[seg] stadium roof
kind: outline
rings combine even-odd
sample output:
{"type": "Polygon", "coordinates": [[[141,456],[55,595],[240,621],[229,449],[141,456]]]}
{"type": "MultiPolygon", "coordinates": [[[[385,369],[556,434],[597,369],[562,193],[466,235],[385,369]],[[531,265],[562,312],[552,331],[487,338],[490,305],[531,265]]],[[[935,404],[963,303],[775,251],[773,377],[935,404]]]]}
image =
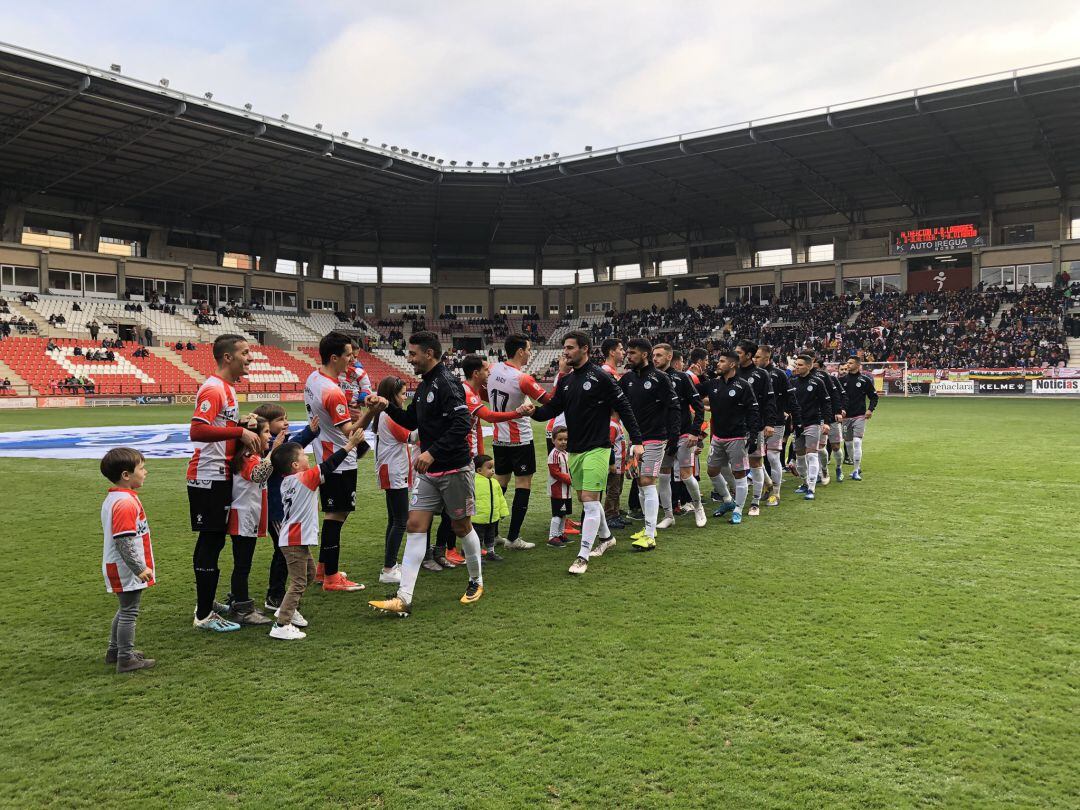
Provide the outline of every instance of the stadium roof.
{"type": "Polygon", "coordinates": [[[283,243],[323,248],[330,253],[373,241],[478,250],[564,243],[601,251],[749,235],[762,223],[807,229],[823,222],[859,223],[866,210],[902,207],[917,217],[936,207],[1012,191],[1058,186],[1063,195],[1080,180],[1080,59],[620,147],[567,156],[545,156],[512,167],[447,166],[422,153],[365,143],[103,70],[0,44],[0,186],[10,200],[33,209],[55,199],[68,200],[74,212],[130,222],[133,210],[144,224],[209,231],[241,244],[266,233],[283,243]]]}

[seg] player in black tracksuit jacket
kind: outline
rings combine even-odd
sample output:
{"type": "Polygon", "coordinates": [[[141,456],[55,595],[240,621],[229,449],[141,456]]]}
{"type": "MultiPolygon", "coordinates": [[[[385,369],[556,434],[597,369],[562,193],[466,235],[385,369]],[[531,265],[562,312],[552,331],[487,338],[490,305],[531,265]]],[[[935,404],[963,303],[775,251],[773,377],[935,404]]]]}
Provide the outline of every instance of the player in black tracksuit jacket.
{"type": "Polygon", "coordinates": [[[460,379],[441,361],[423,375],[412,400],[405,410],[391,403],[386,408],[386,414],[398,424],[409,430],[418,430],[421,452],[429,452],[434,460],[426,472],[435,473],[470,468],[472,464],[467,438],[471,425],[471,418],[465,401],[464,392],[460,379]]]}
{"type": "Polygon", "coordinates": [[[545,422],[565,412],[568,436],[567,453],[580,453],[602,447],[610,448],[610,423],[612,410],[618,412],[630,438],[631,445],[641,445],[642,435],[635,414],[622,390],[612,377],[590,361],[586,361],[583,365],[562,376],[556,386],[550,401],[536,410],[531,417],[535,420],[545,422]]]}
{"type": "Polygon", "coordinates": [[[805,479],[805,494],[808,499],[812,499],[820,471],[820,458],[817,445],[819,437],[805,437],[805,433],[826,421],[830,422],[835,418],[834,403],[823,373],[815,371],[812,367],[812,360],[803,355],[796,360],[795,392],[800,405],[802,425],[801,429],[796,430],[796,450],[800,464],[805,465],[799,470],[805,479]]]}
{"type": "MultiPolygon", "coordinates": [[[[637,419],[643,442],[661,441],[665,443],[664,454],[669,455],[677,452],[681,415],[681,405],[670,376],[666,373],[655,368],[645,353],[646,362],[641,366],[633,367],[619,379],[618,384],[627,398],[637,419]]],[[[643,474],[640,479],[640,487],[655,483],[654,477],[643,474]]],[[[651,347],[644,351],[651,352],[651,347]]]]}
{"type": "MultiPolygon", "coordinates": [[[[770,374],[754,365],[754,358],[759,345],[750,340],[741,340],[735,349],[739,360],[737,375],[751,384],[759,405],[762,428],[773,425],[778,418],[775,408],[775,399],[770,374]]],[[[765,436],[759,433],[754,449],[749,458],[752,487],[751,507],[750,512],[751,516],[759,514],[760,500],[764,490],[765,474],[763,463],[765,452],[765,436]]]]}

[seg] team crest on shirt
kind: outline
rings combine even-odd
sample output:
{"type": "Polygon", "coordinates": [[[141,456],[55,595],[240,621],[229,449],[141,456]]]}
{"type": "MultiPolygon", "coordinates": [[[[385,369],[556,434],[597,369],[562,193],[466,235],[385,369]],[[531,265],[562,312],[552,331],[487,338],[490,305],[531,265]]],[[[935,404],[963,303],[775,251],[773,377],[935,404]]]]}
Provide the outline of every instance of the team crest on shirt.
{"type": "Polygon", "coordinates": [[[643,386],[646,390],[651,389],[652,385],[652,383],[650,380],[646,380],[643,385],[643,386]]]}
{"type": "Polygon", "coordinates": [[[733,397],[737,394],[736,393],[735,389],[731,389],[727,392],[729,397],[733,397]]]}
{"type": "Polygon", "coordinates": [[[346,412],[346,405],[339,403],[335,409],[338,416],[344,416],[346,412]]]}
{"type": "Polygon", "coordinates": [[[208,400],[204,400],[200,405],[200,412],[206,413],[210,410],[211,406],[210,402],[208,400]]]}
{"type": "Polygon", "coordinates": [[[814,390],[814,387],[812,383],[807,385],[807,390],[811,391],[814,390]]]}
{"type": "Polygon", "coordinates": [[[583,390],[587,391],[591,389],[592,385],[590,381],[585,381],[582,386],[583,390]]]}
{"type": "Polygon", "coordinates": [[[862,383],[863,382],[859,381],[856,383],[856,387],[860,388],[862,387],[862,383]]]}
{"type": "Polygon", "coordinates": [[[426,398],[426,402],[430,404],[434,401],[434,392],[430,390],[427,394],[426,398]]]}

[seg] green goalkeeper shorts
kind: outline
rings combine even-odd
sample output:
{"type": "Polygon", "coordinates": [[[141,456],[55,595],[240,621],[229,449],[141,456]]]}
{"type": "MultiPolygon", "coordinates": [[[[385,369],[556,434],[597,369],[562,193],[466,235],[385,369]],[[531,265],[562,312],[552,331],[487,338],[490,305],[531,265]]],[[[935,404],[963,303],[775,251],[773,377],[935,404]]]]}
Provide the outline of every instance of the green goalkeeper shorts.
{"type": "Polygon", "coordinates": [[[573,489],[576,491],[601,492],[605,490],[609,470],[610,448],[602,447],[579,453],[569,453],[568,458],[568,463],[573,489]]]}

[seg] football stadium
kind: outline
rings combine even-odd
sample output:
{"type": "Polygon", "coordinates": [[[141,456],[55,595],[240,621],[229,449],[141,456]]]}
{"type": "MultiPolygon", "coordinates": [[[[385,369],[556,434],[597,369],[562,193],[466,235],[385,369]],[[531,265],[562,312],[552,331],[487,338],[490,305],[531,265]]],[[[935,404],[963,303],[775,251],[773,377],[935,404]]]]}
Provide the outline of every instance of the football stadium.
{"type": "Polygon", "coordinates": [[[1079,678],[1080,328],[1080,59],[1036,64],[895,92],[631,143],[483,160],[452,159],[413,136],[406,145],[213,97],[215,93],[0,42],[0,476],[11,597],[3,617],[2,806],[710,807],[1076,807],[1080,802],[1079,678]]]}

